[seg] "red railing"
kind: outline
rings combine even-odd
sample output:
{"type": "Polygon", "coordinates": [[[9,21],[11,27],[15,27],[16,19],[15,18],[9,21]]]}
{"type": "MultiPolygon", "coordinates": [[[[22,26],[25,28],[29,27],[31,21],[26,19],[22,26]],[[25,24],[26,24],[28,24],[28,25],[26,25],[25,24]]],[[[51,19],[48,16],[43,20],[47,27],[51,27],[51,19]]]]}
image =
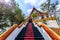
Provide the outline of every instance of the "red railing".
{"type": "Polygon", "coordinates": [[[38,25],[43,28],[53,40],[60,40],[60,36],[51,29],[46,25],[44,24],[40,24],[42,25],[38,25]]]}

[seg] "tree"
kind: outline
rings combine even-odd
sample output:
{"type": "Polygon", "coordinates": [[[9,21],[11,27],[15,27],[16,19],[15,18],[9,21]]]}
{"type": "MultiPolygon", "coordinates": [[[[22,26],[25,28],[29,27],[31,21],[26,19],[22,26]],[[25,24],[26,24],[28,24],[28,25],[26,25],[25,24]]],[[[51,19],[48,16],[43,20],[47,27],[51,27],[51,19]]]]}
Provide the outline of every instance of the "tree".
{"type": "Polygon", "coordinates": [[[16,11],[15,9],[16,16],[15,16],[18,21],[16,22],[19,24],[24,21],[25,16],[26,15],[22,14],[22,12],[18,5],[16,7],[16,11]]]}
{"type": "Polygon", "coordinates": [[[17,5],[15,1],[11,1],[15,3],[11,4],[13,6],[7,5],[3,4],[5,5],[0,5],[0,16],[2,13],[2,16],[0,18],[0,29],[1,27],[3,31],[5,29],[2,27],[9,27],[15,23],[19,24],[24,21],[25,21],[24,17],[25,18],[24,14],[22,14],[22,10],[19,8],[18,3],[17,5]],[[11,22],[11,24],[10,26],[7,22],[7,20],[10,20],[8,22],[11,22]]]}
{"type": "Polygon", "coordinates": [[[59,3],[58,0],[56,2],[52,3],[51,2],[50,0],[47,0],[47,3],[44,3],[40,6],[43,8],[40,8],[44,11],[47,10],[48,11],[50,16],[52,16],[52,14],[53,14],[57,21],[58,24],[58,21],[56,15],[56,5],[60,4],[59,3]]]}
{"type": "Polygon", "coordinates": [[[41,9],[44,11],[47,11],[45,10],[50,11],[50,7],[49,9],[50,5],[50,0],[46,0],[48,1],[46,2],[41,5],[41,9]]]}
{"type": "Polygon", "coordinates": [[[56,15],[55,13],[56,9],[56,5],[60,4],[58,2],[57,0],[56,2],[51,4],[50,11],[51,9],[53,13],[54,12],[55,17],[56,15]]]}
{"type": "MultiPolygon", "coordinates": [[[[48,1],[44,3],[40,6],[43,8],[40,8],[44,11],[48,10],[46,11],[50,12],[56,16],[55,12],[56,8],[56,5],[60,4],[58,2],[58,0],[54,3],[50,3],[52,2],[50,0],[46,0],[48,1]]],[[[50,15],[51,17],[51,14],[50,15]]]]}

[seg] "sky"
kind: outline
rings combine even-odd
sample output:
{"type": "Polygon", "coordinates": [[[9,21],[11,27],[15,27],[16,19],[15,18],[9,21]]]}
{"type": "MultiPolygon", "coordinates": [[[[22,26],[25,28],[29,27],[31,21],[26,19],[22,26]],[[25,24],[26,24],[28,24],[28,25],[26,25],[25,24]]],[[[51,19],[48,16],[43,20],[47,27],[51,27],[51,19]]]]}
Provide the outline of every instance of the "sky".
{"type": "MultiPolygon", "coordinates": [[[[48,0],[15,0],[19,5],[19,6],[22,11],[26,16],[27,18],[31,12],[33,7],[34,7],[39,10],[41,10],[40,7],[41,4],[47,1],[48,0]]],[[[57,0],[51,0],[51,3],[55,2],[57,0]]],[[[60,1],[58,0],[59,2],[60,4],[60,1]]],[[[60,5],[58,5],[59,6],[60,8],[60,5]]]]}

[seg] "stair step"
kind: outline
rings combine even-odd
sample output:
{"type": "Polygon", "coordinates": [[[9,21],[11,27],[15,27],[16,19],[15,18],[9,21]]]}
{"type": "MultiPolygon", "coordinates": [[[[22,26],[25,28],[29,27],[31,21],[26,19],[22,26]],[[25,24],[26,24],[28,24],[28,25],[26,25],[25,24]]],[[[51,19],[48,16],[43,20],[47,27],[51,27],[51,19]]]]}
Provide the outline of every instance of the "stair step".
{"type": "MultiPolygon", "coordinates": [[[[33,40],[31,39],[40,40],[44,40],[44,38],[42,37],[25,37],[25,38],[26,39],[30,39],[33,40]]],[[[24,37],[18,37],[14,40],[23,40],[24,38],[24,37]]]]}
{"type": "Polygon", "coordinates": [[[29,27],[27,23],[27,26],[25,28],[23,28],[23,30],[18,34],[17,37],[15,38],[15,40],[44,40],[44,37],[41,34],[36,27],[34,27],[34,24],[32,24],[33,32],[31,28],[29,29],[28,27],[29,27]],[[27,31],[27,35],[25,35],[27,31]],[[28,30],[26,30],[28,28],[28,30]],[[34,33],[34,34],[33,33],[34,33]],[[33,35],[32,35],[33,34],[33,35]]]}
{"type": "MultiPolygon", "coordinates": [[[[24,37],[24,35],[19,35],[16,37],[24,37]]],[[[30,37],[28,36],[33,37],[33,35],[32,35],[28,35],[25,37],[30,37]]],[[[42,35],[38,36],[34,36],[37,37],[42,37],[42,35]]]]}
{"type": "Polygon", "coordinates": [[[16,37],[19,38],[44,38],[42,37],[16,37]]]}

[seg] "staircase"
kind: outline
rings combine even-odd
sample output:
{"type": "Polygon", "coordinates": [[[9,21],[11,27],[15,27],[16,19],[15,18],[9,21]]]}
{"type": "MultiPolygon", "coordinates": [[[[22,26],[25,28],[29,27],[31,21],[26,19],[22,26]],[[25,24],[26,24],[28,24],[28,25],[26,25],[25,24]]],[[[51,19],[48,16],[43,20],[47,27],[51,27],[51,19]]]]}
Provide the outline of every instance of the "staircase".
{"type": "Polygon", "coordinates": [[[30,21],[26,24],[28,25],[23,24],[17,25],[19,24],[13,24],[15,25],[11,26],[11,28],[5,32],[4,33],[4,34],[0,36],[0,40],[49,40],[47,39],[52,40],[60,40],[60,36],[57,34],[51,29],[46,25],[44,24],[39,25],[39,27],[32,23],[32,21],[30,21]],[[40,27],[41,25],[41,29],[40,27]],[[22,26],[21,27],[21,25],[22,25],[22,26]],[[25,26],[25,27],[24,28],[24,26],[25,26]],[[53,35],[53,36],[52,37],[52,35],[53,35]]]}
{"type": "Polygon", "coordinates": [[[38,30],[34,25],[34,24],[30,22],[31,23],[27,23],[26,27],[24,27],[20,33],[19,33],[15,39],[16,40],[44,40],[44,38],[38,30]]]}

